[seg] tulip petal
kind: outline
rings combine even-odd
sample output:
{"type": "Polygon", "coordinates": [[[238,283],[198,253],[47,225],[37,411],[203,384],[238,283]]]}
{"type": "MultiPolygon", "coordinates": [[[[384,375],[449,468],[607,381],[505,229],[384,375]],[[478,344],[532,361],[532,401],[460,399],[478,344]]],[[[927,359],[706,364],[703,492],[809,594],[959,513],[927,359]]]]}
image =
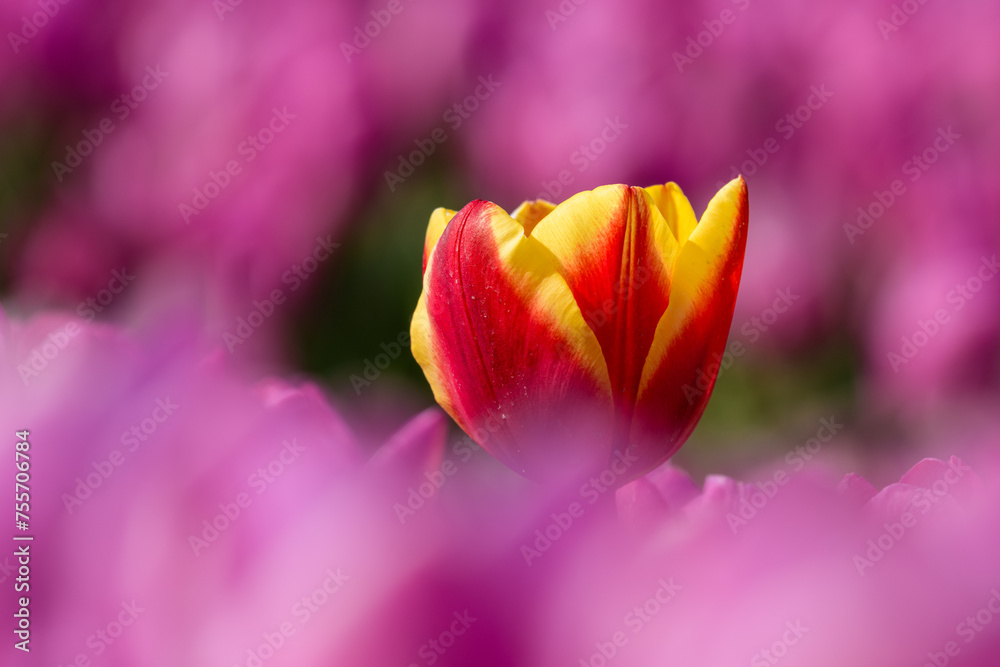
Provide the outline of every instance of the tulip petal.
{"type": "Polygon", "coordinates": [[[698,222],[691,204],[678,185],[672,181],[664,185],[653,186],[645,188],[663,217],[677,242],[682,245],[687,241],[698,222]]]}
{"type": "Polygon", "coordinates": [[[672,277],[669,307],[657,326],[655,337],[644,366],[632,428],[632,442],[638,445],[639,464],[636,469],[648,469],[666,460],[683,444],[703,412],[718,372],[718,363],[714,363],[724,350],[733,314],[743,263],[748,223],[748,201],[745,181],[740,176],[722,188],[711,201],[697,226],[680,249],[672,277]]]}
{"type": "Polygon", "coordinates": [[[425,272],[430,254],[440,237],[448,223],[454,216],[456,212],[452,210],[439,207],[432,212],[429,222],[425,237],[425,243],[423,259],[423,269],[425,272]]]}
{"type": "Polygon", "coordinates": [[[863,506],[873,497],[878,493],[873,485],[861,476],[855,473],[849,473],[842,479],[838,485],[837,490],[841,495],[850,500],[851,504],[857,507],[863,506]]]}
{"type": "Polygon", "coordinates": [[[440,468],[446,442],[448,424],[444,415],[436,408],[428,408],[408,421],[377,449],[368,461],[366,466],[380,471],[412,476],[421,475],[426,471],[436,470],[440,468]]]}
{"type": "Polygon", "coordinates": [[[627,445],[632,410],[638,391],[643,365],[653,340],[657,325],[667,308],[671,281],[670,273],[678,250],[672,232],[647,191],[622,185],[611,185],[575,195],[558,206],[538,223],[531,234],[555,255],[560,264],[560,269],[589,325],[596,335],[606,360],[619,419],[615,447],[620,450],[627,445]]]}
{"type": "Polygon", "coordinates": [[[525,235],[530,235],[536,225],[539,222],[556,208],[556,205],[545,200],[524,201],[510,216],[516,220],[523,226],[525,235]]]}
{"type": "Polygon", "coordinates": [[[424,275],[424,289],[411,326],[413,355],[421,365],[439,403],[472,438],[504,463],[532,478],[548,477],[548,463],[556,458],[565,469],[587,457],[606,461],[611,447],[610,424],[613,412],[608,371],[597,338],[588,327],[551,253],[538,241],[524,234],[524,228],[496,205],[476,200],[458,212],[446,227],[428,257],[424,275]],[[607,424],[607,435],[600,436],[600,425],[588,424],[600,451],[579,452],[579,442],[528,443],[535,438],[562,435],[584,425],[586,413],[607,424]]]}

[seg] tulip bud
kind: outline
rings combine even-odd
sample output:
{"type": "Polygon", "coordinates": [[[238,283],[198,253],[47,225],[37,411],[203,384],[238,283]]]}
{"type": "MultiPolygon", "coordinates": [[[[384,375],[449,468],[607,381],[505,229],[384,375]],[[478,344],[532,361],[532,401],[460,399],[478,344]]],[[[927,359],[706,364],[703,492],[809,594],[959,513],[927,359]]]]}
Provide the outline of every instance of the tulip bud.
{"type": "Polygon", "coordinates": [[[730,327],[743,262],[748,222],[747,186],[741,176],[723,187],[698,221],[686,197],[674,183],[642,189],[616,184],[577,194],[557,206],[544,201],[526,202],[510,215],[491,202],[476,200],[457,212],[439,209],[432,214],[425,242],[423,288],[411,325],[412,351],[433,389],[436,400],[479,445],[515,470],[535,480],[594,472],[626,459],[635,463],[616,478],[619,486],[665,462],[686,440],[703,412],[716,377],[730,327]]]}

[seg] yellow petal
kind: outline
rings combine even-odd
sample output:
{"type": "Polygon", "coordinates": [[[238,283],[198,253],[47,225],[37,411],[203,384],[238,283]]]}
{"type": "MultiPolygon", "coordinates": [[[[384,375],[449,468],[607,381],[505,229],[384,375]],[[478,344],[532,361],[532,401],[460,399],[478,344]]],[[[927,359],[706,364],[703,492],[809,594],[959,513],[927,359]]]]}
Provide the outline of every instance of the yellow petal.
{"type": "Polygon", "coordinates": [[[425,271],[432,252],[448,223],[455,215],[456,211],[440,207],[432,212],[426,232],[423,260],[423,267],[425,271]]]}
{"type": "Polygon", "coordinates": [[[656,327],[667,307],[673,266],[678,248],[671,232],[648,192],[642,189],[620,185],[609,185],[575,195],[559,205],[536,225],[531,235],[552,252],[559,262],[560,270],[584,316],[596,335],[607,363],[619,418],[615,448],[626,447],[632,409],[637,394],[643,366],[654,337],[656,327]]]}
{"type": "Polygon", "coordinates": [[[678,244],[683,245],[688,239],[698,222],[690,202],[675,182],[669,182],[664,185],[651,186],[646,188],[657,208],[661,213],[678,244]]]}
{"type": "Polygon", "coordinates": [[[511,217],[520,223],[524,230],[524,235],[530,235],[536,225],[545,217],[555,209],[556,205],[545,200],[535,200],[533,201],[525,201],[513,211],[511,217]]]}
{"type": "Polygon", "coordinates": [[[674,269],[668,309],[657,326],[655,337],[643,369],[632,434],[635,442],[657,441],[660,450],[647,453],[643,467],[665,461],[687,438],[704,409],[719,368],[715,358],[723,352],[731,323],[743,264],[748,223],[748,201],[745,181],[740,176],[722,188],[711,201],[697,226],[680,250],[674,269]]]}

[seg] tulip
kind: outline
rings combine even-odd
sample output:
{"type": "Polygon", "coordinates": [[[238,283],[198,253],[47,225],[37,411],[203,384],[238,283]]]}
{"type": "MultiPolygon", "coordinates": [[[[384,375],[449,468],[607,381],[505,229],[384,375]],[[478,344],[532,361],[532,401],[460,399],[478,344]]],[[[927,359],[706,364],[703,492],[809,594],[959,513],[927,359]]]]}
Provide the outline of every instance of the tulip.
{"type": "Polygon", "coordinates": [[[613,184],[577,194],[557,206],[542,200],[526,202],[509,215],[494,203],[476,199],[457,212],[439,208],[431,214],[424,250],[423,289],[411,323],[412,350],[439,403],[470,437],[510,468],[534,479],[602,470],[604,483],[616,487],[658,466],[676,452],[690,434],[704,410],[718,372],[732,318],[742,268],[748,222],[747,184],[739,176],[714,195],[700,221],[676,184],[640,188],[613,184]]]}

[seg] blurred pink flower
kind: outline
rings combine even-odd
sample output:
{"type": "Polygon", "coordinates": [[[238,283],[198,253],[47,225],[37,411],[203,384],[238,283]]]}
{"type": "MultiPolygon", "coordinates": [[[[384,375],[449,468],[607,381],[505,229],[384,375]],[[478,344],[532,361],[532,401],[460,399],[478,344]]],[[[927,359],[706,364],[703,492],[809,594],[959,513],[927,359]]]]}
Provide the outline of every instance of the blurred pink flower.
{"type": "MultiPolygon", "coordinates": [[[[444,416],[434,409],[418,415],[379,448],[357,441],[316,387],[269,380],[247,385],[247,372],[197,335],[196,319],[177,314],[132,331],[79,322],[58,314],[0,321],[0,426],[11,440],[16,430],[30,429],[32,477],[32,609],[37,660],[70,665],[80,655],[107,665],[317,665],[340,664],[622,665],[839,664],[925,664],[986,665],[1000,657],[1000,563],[998,461],[985,450],[973,466],[958,460],[925,460],[880,492],[856,475],[837,485],[825,471],[750,484],[710,475],[701,491],[687,475],[668,464],[620,490],[617,495],[597,479],[556,489],[532,486],[490,459],[466,438],[448,443],[444,416]]],[[[4,610],[9,619],[15,601],[5,595],[4,610]]]]}
{"type": "MultiPolygon", "coordinates": [[[[759,232],[750,239],[732,339],[761,352],[814,342],[846,328],[871,357],[884,354],[885,330],[912,325],[916,311],[885,323],[884,304],[900,296],[893,284],[920,283],[928,253],[947,263],[975,250],[1000,246],[1000,201],[992,185],[1000,174],[995,152],[1000,128],[990,120],[1000,112],[1000,92],[992,83],[1000,74],[997,42],[988,38],[1000,24],[1000,8],[966,0],[948,5],[925,5],[898,30],[880,28],[895,9],[860,2],[762,5],[753,2],[668,4],[632,0],[615,6],[554,4],[544,13],[529,5],[511,5],[497,31],[518,46],[494,55],[504,92],[470,120],[463,142],[485,198],[512,205],[539,194],[558,203],[571,193],[606,182],[657,182],[665,173],[678,174],[679,184],[724,182],[742,171],[754,193],[759,232]],[[906,189],[859,235],[846,229],[897,179],[906,189]],[[914,161],[949,127],[960,136],[947,150],[917,166],[914,161]],[[778,291],[790,290],[797,298],[793,307],[775,317],[772,308],[778,291]],[[877,270],[888,263],[901,268],[898,277],[877,270]]],[[[992,317],[955,336],[954,350],[942,354],[942,366],[897,383],[902,393],[997,387],[1000,377],[982,378],[982,368],[957,350],[982,327],[1000,330],[1000,308],[992,317]]],[[[708,192],[693,192],[692,201],[706,201],[708,192]]]]}
{"type": "MultiPolygon", "coordinates": [[[[175,316],[135,334],[58,315],[45,315],[24,322],[3,320],[0,332],[2,426],[9,439],[16,430],[30,430],[33,549],[31,596],[35,636],[47,638],[33,644],[33,657],[51,664],[71,664],[79,653],[112,664],[204,664],[238,657],[218,653],[248,620],[251,624],[260,611],[246,601],[264,599],[290,581],[291,573],[263,576],[269,554],[288,547],[282,527],[309,513],[311,503],[338,486],[343,475],[362,461],[355,442],[315,387],[268,381],[252,387],[200,340],[189,318],[175,316]],[[123,607],[142,610],[138,619],[121,615],[123,607]],[[115,624],[125,617],[130,627],[115,624]]],[[[12,614],[14,598],[4,595],[4,610],[12,614]]]]}
{"type": "MultiPolygon", "coordinates": [[[[235,312],[274,290],[294,284],[293,269],[314,252],[318,240],[337,235],[361,201],[372,156],[383,143],[405,146],[439,116],[464,73],[458,63],[475,11],[463,5],[428,8],[407,5],[358,55],[345,56],[346,45],[383,9],[301,0],[277,8],[248,3],[154,2],[116,13],[106,2],[93,10],[94,20],[80,18],[75,1],[61,9],[30,46],[38,58],[22,59],[11,123],[31,115],[57,124],[46,176],[55,193],[27,239],[27,258],[16,274],[16,289],[27,297],[57,297],[99,280],[115,265],[100,261],[109,255],[141,272],[144,265],[174,263],[184,271],[197,264],[205,287],[235,312]],[[51,244],[49,229],[66,230],[75,238],[105,247],[97,257],[75,262],[74,272],[48,270],[73,249],[51,244]],[[420,58],[408,57],[431,25],[450,34],[420,58]],[[60,77],[63,69],[89,71],[66,86],[60,77]],[[73,112],[53,117],[39,113],[64,106],[73,112]],[[66,35],[60,46],[42,35],[66,35]]],[[[12,12],[31,11],[34,3],[24,3],[12,12]]]]}
{"type": "MultiPolygon", "coordinates": [[[[53,177],[76,209],[88,212],[76,221],[129,257],[136,268],[149,255],[202,255],[207,265],[216,267],[213,281],[227,291],[237,289],[241,299],[265,294],[278,285],[284,272],[304,257],[347,207],[365,130],[353,74],[335,45],[335,26],[347,25],[347,17],[336,7],[302,0],[292,12],[287,6],[278,12],[252,5],[240,6],[222,20],[211,6],[187,3],[179,5],[152,4],[135,13],[112,35],[118,46],[117,76],[124,94],[108,95],[105,103],[63,138],[71,150],[60,149],[53,177]]],[[[36,275],[25,273],[23,287],[30,287],[36,275]]]]}
{"type": "Polygon", "coordinates": [[[973,391],[994,389],[1000,377],[990,360],[996,357],[996,342],[1000,333],[1000,258],[988,246],[969,244],[964,247],[938,240],[936,249],[924,247],[906,254],[890,264],[878,290],[870,299],[871,316],[868,363],[871,382],[870,391],[883,403],[897,403],[915,412],[928,404],[947,404],[973,391]]]}

